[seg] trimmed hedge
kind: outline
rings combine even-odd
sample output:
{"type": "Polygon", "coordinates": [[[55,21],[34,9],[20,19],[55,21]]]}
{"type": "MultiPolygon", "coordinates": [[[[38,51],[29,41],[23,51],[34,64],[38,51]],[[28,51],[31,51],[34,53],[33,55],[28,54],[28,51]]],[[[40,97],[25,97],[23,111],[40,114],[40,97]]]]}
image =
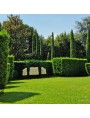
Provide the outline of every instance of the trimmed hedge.
{"type": "Polygon", "coordinates": [[[13,55],[9,55],[8,58],[8,63],[10,63],[10,71],[9,80],[12,80],[13,79],[14,67],[14,56],[13,55]]]}
{"type": "Polygon", "coordinates": [[[86,76],[87,74],[85,68],[85,63],[88,61],[85,59],[71,58],[54,58],[53,61],[53,71],[55,75],[64,76],[86,76]]]}
{"type": "Polygon", "coordinates": [[[13,79],[21,79],[22,77],[22,71],[25,67],[26,63],[25,61],[14,61],[14,75],[13,79]]]}
{"type": "Polygon", "coordinates": [[[90,76],[90,63],[86,63],[85,66],[86,71],[89,76],[90,76]]]}
{"type": "MultiPolygon", "coordinates": [[[[22,71],[24,68],[28,68],[26,69],[29,71],[29,68],[32,67],[38,67],[39,69],[39,77],[42,76],[41,73],[41,67],[42,67],[46,68],[47,76],[52,76],[53,72],[52,67],[52,62],[50,61],[46,61],[32,60],[28,60],[24,61],[14,61],[14,78],[18,79],[22,78],[22,71]]],[[[27,75],[30,76],[29,74],[27,75]]],[[[30,72],[27,72],[28,73],[30,72]]]]}
{"type": "Polygon", "coordinates": [[[9,46],[9,41],[10,37],[8,33],[4,30],[3,29],[0,33],[0,88],[2,91],[5,87],[7,78],[7,64],[8,60],[9,46]]]}

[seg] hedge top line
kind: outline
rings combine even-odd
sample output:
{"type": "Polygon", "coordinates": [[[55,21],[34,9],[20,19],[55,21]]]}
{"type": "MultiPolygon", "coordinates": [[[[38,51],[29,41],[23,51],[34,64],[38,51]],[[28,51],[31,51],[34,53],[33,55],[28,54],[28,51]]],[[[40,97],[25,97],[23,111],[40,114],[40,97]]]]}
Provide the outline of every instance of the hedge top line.
{"type": "Polygon", "coordinates": [[[86,60],[88,59],[79,58],[75,58],[63,57],[55,57],[57,58],[53,58],[53,60],[56,59],[60,59],[67,60],[65,59],[72,60],[86,60]]]}

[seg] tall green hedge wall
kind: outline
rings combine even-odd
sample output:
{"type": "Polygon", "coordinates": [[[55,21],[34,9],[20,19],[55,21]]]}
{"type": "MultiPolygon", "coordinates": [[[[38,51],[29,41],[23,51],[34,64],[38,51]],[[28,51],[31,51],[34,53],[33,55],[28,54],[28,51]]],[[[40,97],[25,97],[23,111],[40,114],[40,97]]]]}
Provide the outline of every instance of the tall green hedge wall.
{"type": "Polygon", "coordinates": [[[4,89],[6,84],[7,76],[7,64],[8,60],[9,46],[9,39],[10,37],[8,33],[4,30],[3,29],[0,33],[0,89],[4,89]]]}
{"type": "Polygon", "coordinates": [[[85,68],[85,63],[88,61],[85,59],[71,58],[54,58],[53,61],[53,71],[55,75],[64,76],[83,76],[87,75],[85,68]]]}

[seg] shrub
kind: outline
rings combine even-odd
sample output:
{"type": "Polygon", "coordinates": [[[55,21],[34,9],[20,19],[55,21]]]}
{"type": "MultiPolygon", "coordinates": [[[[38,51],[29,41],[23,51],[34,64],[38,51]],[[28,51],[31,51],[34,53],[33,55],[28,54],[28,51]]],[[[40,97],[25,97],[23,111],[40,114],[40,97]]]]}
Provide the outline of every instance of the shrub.
{"type": "Polygon", "coordinates": [[[4,89],[6,84],[7,76],[7,66],[8,68],[7,64],[8,60],[9,46],[9,40],[10,36],[8,34],[5,30],[2,30],[0,33],[0,89],[4,89]]]}
{"type": "Polygon", "coordinates": [[[13,79],[14,67],[14,56],[13,55],[9,55],[8,57],[8,61],[10,64],[10,71],[9,80],[12,80],[13,79]]]}
{"type": "Polygon", "coordinates": [[[85,68],[85,63],[88,61],[85,59],[71,58],[54,58],[53,61],[53,71],[55,75],[66,76],[83,76],[87,75],[85,68]]]}
{"type": "Polygon", "coordinates": [[[90,76],[90,63],[86,63],[85,66],[86,71],[89,76],[90,76]]]}

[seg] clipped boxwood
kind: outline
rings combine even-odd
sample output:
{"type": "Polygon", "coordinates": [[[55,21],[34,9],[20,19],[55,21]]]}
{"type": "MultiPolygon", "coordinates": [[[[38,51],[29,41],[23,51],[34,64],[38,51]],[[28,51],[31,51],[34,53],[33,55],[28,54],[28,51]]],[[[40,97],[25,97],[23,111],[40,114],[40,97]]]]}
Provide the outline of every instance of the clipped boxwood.
{"type": "Polygon", "coordinates": [[[89,76],[90,76],[90,63],[86,63],[85,66],[86,71],[89,76]]]}
{"type": "Polygon", "coordinates": [[[9,46],[9,40],[10,36],[8,34],[5,30],[2,30],[0,33],[0,88],[1,90],[5,88],[7,77],[7,66],[8,68],[7,64],[8,60],[9,46]]]}
{"type": "Polygon", "coordinates": [[[54,58],[53,61],[53,71],[55,75],[66,76],[83,76],[87,75],[85,68],[85,63],[88,61],[85,59],[71,58],[54,58]]]}
{"type": "Polygon", "coordinates": [[[8,63],[10,63],[10,71],[9,80],[12,80],[13,79],[14,67],[14,56],[13,55],[9,55],[8,58],[8,63]]]}

